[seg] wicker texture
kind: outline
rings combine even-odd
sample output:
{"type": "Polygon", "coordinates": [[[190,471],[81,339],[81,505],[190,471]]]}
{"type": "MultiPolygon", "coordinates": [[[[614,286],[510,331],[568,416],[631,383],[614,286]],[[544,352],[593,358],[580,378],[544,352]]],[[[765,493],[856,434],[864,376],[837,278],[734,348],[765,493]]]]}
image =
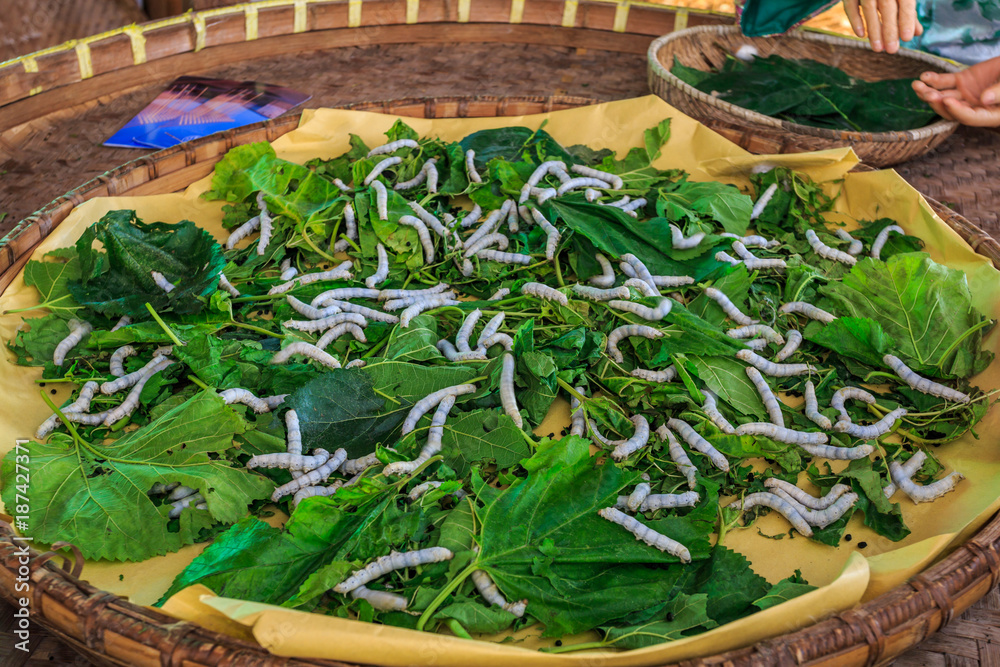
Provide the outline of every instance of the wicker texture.
{"type": "Polygon", "coordinates": [[[49,47],[73,39],[81,38],[134,22],[141,22],[149,20],[133,0],[90,0],[84,3],[77,0],[0,0],[0,13],[3,29],[0,33],[0,62],[49,47]]]}
{"type": "Polygon", "coordinates": [[[862,41],[814,33],[802,32],[771,38],[751,38],[743,36],[736,26],[700,26],[661,37],[651,44],[648,55],[650,89],[682,111],[708,125],[741,146],[758,153],[803,152],[850,145],[866,164],[879,167],[892,165],[914,158],[937,146],[958,127],[957,122],[941,120],[922,128],[897,132],[855,132],[812,127],[781,120],[739,107],[697,90],[668,72],[676,58],[684,65],[704,70],[718,67],[743,44],[752,44],[762,56],[775,55],[796,59],[808,58],[839,67],[850,75],[868,80],[918,76],[923,71],[957,71],[957,67],[927,54],[905,50],[896,56],[871,52],[862,41]]]}

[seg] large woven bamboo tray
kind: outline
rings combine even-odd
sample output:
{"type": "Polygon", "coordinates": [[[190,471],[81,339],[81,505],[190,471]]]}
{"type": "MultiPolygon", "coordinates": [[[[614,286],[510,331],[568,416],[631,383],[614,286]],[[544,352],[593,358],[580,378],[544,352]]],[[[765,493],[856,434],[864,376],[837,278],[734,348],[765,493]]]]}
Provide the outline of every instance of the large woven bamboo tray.
{"type": "Polygon", "coordinates": [[[776,37],[754,38],[743,36],[737,26],[698,26],[664,36],[651,43],[648,53],[649,83],[651,90],[679,109],[711,127],[748,150],[775,153],[810,151],[850,145],[864,162],[877,167],[885,167],[909,160],[930,151],[953,133],[958,126],[958,122],[941,119],[925,127],[903,131],[873,133],[826,129],[794,123],[745,109],[698,90],[670,73],[675,57],[686,66],[702,69],[717,68],[742,45],[751,44],[763,56],[776,55],[796,59],[812,59],[838,67],[851,76],[872,81],[895,78],[916,77],[924,71],[949,72],[960,71],[960,66],[929,54],[905,49],[894,55],[871,52],[867,43],[859,40],[806,31],[776,37]]]}
{"type": "MultiPolygon", "coordinates": [[[[327,661],[286,659],[272,656],[259,646],[185,622],[179,622],[155,610],[132,604],[79,579],[84,562],[73,546],[53,545],[74,550],[73,558],[64,558],[61,568],[52,562],[57,552],[39,553],[29,549],[27,559],[9,523],[0,515],[0,598],[13,602],[26,593],[14,591],[20,567],[28,567],[32,620],[97,664],[145,667],[168,665],[200,666],[245,665],[265,667],[345,664],[327,661]]],[[[973,537],[940,562],[902,585],[870,602],[802,630],[719,655],[683,662],[684,667],[707,667],[711,665],[835,665],[839,667],[883,664],[922,641],[987,593],[1000,579],[1000,516],[995,516],[973,537]]],[[[155,194],[179,190],[208,173],[231,147],[257,141],[272,141],[297,127],[299,116],[290,116],[216,135],[158,152],[122,166],[75,189],[26,220],[0,256],[0,291],[29,257],[32,247],[67,217],[75,205],[98,196],[155,194]]],[[[422,117],[521,115],[589,104],[586,98],[479,98],[413,99],[353,106],[367,110],[422,117]]],[[[935,212],[967,241],[979,243],[984,235],[972,224],[931,200],[935,212]]],[[[1000,250],[993,239],[980,245],[980,252],[1000,267],[1000,250]]]]}

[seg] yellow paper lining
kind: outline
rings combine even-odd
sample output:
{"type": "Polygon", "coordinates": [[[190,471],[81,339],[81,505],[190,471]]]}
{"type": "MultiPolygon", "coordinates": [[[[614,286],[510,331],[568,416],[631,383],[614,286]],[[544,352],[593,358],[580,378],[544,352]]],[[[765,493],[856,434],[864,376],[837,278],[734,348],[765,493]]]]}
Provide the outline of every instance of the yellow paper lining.
{"type": "MultiPolygon", "coordinates": [[[[187,597],[186,612],[170,611],[196,623],[207,606],[250,628],[258,640],[278,654],[392,664],[450,660],[460,641],[465,661],[497,665],[600,660],[615,665],[655,664],[751,643],[809,624],[813,617],[848,608],[875,594],[891,589],[954,547],[955,536],[968,535],[991,516],[1000,498],[1000,441],[966,436],[936,451],[948,467],[962,471],[969,478],[956,491],[931,504],[916,505],[897,497],[913,534],[898,544],[877,537],[855,517],[847,529],[854,539],[833,549],[804,539],[762,540],[755,528],[769,535],[787,531],[787,525],[774,513],[757,521],[753,528],[729,532],[725,544],[746,554],[757,572],[774,582],[798,568],[820,590],[707,634],[634,652],[552,656],[523,650],[531,641],[511,645],[466,641],[216,598],[201,589],[196,605],[187,597]],[[292,642],[277,631],[289,624],[311,628],[314,635],[296,631],[292,642]],[[360,634],[380,641],[368,642],[348,652],[360,634]],[[398,654],[385,650],[384,641],[400,648],[398,654]],[[808,613],[799,606],[808,600],[808,613]]],[[[939,219],[910,186],[892,171],[847,173],[858,161],[848,149],[811,154],[757,157],[750,154],[652,96],[643,98],[526,117],[454,119],[403,119],[420,134],[452,141],[482,129],[520,125],[536,129],[546,120],[546,130],[564,145],[583,143],[596,149],[611,148],[621,153],[642,142],[642,132],[666,117],[672,117],[671,139],[656,167],[688,169],[693,180],[721,180],[745,187],[751,166],[763,163],[788,165],[821,180],[844,180],[826,185],[829,192],[843,190],[832,217],[849,221],[887,216],[897,219],[907,232],[923,237],[934,260],[966,271],[977,307],[993,318],[1000,317],[1000,274],[939,219]]],[[[33,256],[74,243],[84,228],[110,210],[132,207],[144,221],[192,219],[222,238],[221,203],[200,200],[211,179],[205,178],[178,194],[96,199],[81,204],[41,245],[33,256]]],[[[300,163],[315,157],[332,158],[348,150],[348,135],[355,132],[371,146],[383,142],[394,116],[338,110],[306,110],[299,128],[273,143],[278,156],[300,163]]],[[[142,604],[152,603],[166,590],[175,575],[204,547],[197,545],[141,563],[87,563],[83,576],[94,585],[142,604]]],[[[6,348],[0,358],[0,379],[6,387],[22,387],[22,391],[9,391],[0,424],[0,454],[10,448],[15,437],[28,437],[47,415],[34,383],[40,370],[16,366],[6,348]]],[[[37,303],[36,293],[19,276],[0,298],[0,312],[37,303]]],[[[986,390],[1000,386],[1000,364],[995,363],[974,381],[986,390]]],[[[0,338],[10,340],[21,320],[20,315],[0,316],[0,338]]],[[[996,433],[1000,423],[996,410],[991,410],[977,429],[982,434],[996,433]]],[[[987,348],[997,351],[1000,337],[995,330],[986,339],[987,348]]],[[[65,400],[70,388],[61,385],[53,401],[65,400]]]]}

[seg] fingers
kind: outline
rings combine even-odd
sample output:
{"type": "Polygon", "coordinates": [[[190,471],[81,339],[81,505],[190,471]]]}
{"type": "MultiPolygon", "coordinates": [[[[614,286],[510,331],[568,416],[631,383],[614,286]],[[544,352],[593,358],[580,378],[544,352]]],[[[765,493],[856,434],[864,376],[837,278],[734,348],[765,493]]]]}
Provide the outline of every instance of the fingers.
{"type": "Polygon", "coordinates": [[[928,71],[921,74],[919,80],[928,86],[939,90],[952,89],[957,88],[958,83],[957,78],[955,73],[940,73],[928,71]]]}
{"type": "Polygon", "coordinates": [[[943,102],[946,111],[950,113],[950,118],[966,125],[980,127],[1000,127],[1000,107],[973,107],[962,100],[947,97],[943,102]]]}
{"type": "Polygon", "coordinates": [[[919,97],[924,101],[939,115],[948,120],[955,120],[948,109],[944,105],[945,96],[956,97],[960,95],[957,91],[940,91],[930,87],[919,81],[913,81],[913,88],[919,97]]]}
{"type": "Polygon", "coordinates": [[[895,54],[899,48],[899,29],[897,7],[897,0],[879,0],[878,7],[881,21],[883,42],[886,53],[895,54]]]}
{"type": "Polygon", "coordinates": [[[865,26],[859,5],[859,0],[844,0],[843,3],[846,14],[855,33],[859,37],[865,37],[865,26]]]}
{"type": "Polygon", "coordinates": [[[883,51],[882,33],[882,29],[878,14],[877,0],[861,0],[861,7],[868,33],[869,38],[873,51],[879,52],[883,51]]]}
{"type": "Polygon", "coordinates": [[[996,105],[1000,100],[1000,83],[992,85],[986,89],[981,96],[980,100],[984,106],[989,106],[996,105]]]}
{"type": "Polygon", "coordinates": [[[898,14],[899,37],[901,41],[907,42],[913,39],[916,33],[916,26],[920,24],[917,19],[916,4],[916,0],[900,0],[898,14]]]}

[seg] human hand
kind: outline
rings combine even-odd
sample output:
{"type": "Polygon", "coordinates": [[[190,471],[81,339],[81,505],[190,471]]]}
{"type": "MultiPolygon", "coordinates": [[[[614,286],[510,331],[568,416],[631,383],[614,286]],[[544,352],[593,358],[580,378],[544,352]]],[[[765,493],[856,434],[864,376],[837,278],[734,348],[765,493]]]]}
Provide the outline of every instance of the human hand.
{"type": "Polygon", "coordinates": [[[925,72],[913,84],[913,88],[919,97],[930,105],[938,114],[947,119],[957,121],[970,126],[995,127],[1000,125],[1000,56],[972,66],[957,73],[945,73],[925,72]]]}
{"type": "Polygon", "coordinates": [[[844,7],[855,33],[859,37],[865,37],[867,33],[873,50],[877,52],[885,51],[891,54],[898,52],[900,41],[908,41],[923,33],[923,27],[917,19],[916,8],[916,0],[843,0],[844,7]]]}

